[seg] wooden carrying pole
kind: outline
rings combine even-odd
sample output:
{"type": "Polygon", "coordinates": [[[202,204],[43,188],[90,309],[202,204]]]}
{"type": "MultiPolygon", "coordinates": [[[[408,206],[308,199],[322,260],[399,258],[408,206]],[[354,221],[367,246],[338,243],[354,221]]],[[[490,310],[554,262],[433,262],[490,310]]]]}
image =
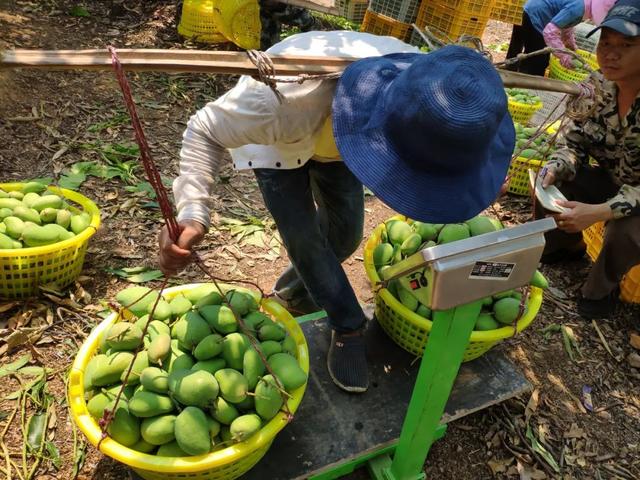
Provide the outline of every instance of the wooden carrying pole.
{"type": "MultiPolygon", "coordinates": [[[[172,73],[185,72],[240,75],[257,75],[257,69],[245,52],[188,50],[138,49],[123,49],[117,51],[121,64],[128,71],[159,71],[172,73]]],[[[17,49],[0,52],[0,70],[20,68],[56,70],[74,69],[111,70],[111,55],[106,49],[86,50],[23,50],[17,49]]],[[[317,75],[342,71],[357,58],[323,57],[283,56],[270,55],[276,74],[280,76],[317,75]]],[[[528,75],[504,70],[498,70],[505,87],[516,87],[559,92],[578,96],[582,90],[574,83],[528,75]]]]}

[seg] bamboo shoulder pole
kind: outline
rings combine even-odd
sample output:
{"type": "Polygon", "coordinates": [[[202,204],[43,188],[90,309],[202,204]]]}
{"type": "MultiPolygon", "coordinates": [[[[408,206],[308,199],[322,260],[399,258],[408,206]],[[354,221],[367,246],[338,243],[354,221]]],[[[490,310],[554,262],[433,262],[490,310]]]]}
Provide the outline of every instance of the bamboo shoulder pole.
{"type": "MultiPolygon", "coordinates": [[[[257,75],[257,69],[244,52],[190,50],[136,49],[123,49],[118,51],[119,59],[126,71],[194,72],[218,74],[257,75]]],[[[106,49],[86,50],[23,50],[17,49],[0,52],[0,70],[20,68],[56,70],[74,69],[103,70],[111,69],[111,55],[106,49]]],[[[278,76],[317,75],[342,71],[357,58],[285,56],[270,55],[278,76]]],[[[574,95],[581,94],[581,89],[574,83],[528,75],[499,69],[498,71],[506,87],[517,87],[559,92],[574,95]]]]}

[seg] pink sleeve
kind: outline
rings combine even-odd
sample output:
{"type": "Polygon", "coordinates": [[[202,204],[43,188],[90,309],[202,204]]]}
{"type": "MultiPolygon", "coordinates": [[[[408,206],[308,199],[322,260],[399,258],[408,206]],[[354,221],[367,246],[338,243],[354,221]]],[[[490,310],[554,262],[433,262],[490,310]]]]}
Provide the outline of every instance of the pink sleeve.
{"type": "Polygon", "coordinates": [[[568,48],[572,50],[577,50],[577,46],[575,37],[574,28],[566,28],[562,30],[561,37],[563,44],[568,48]]]}
{"type": "Polygon", "coordinates": [[[549,47],[558,48],[566,48],[562,40],[562,29],[555,25],[555,24],[551,22],[546,25],[543,31],[543,35],[545,42],[549,47]]]}

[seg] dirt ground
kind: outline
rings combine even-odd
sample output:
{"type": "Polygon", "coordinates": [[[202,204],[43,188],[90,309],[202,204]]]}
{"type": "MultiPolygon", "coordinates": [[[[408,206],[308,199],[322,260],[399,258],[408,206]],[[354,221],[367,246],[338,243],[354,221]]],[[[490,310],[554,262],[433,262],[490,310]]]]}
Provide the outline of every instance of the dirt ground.
{"type": "MultiPolygon", "coordinates": [[[[66,292],[47,292],[33,301],[0,303],[0,452],[0,478],[33,478],[128,479],[128,470],[92,448],[70,421],[65,400],[66,373],[80,345],[104,309],[104,301],[129,284],[122,268],[140,267],[155,268],[156,237],[162,218],[144,183],[144,173],[136,164],[137,153],[119,89],[112,72],[51,71],[0,71],[0,181],[6,182],[45,177],[72,180],[87,176],[77,189],[100,205],[103,225],[90,243],[83,273],[75,286],[66,292]],[[24,427],[36,402],[48,402],[47,449],[39,455],[24,453],[24,427]],[[28,354],[30,367],[47,367],[43,388],[19,403],[9,394],[26,387],[29,380],[1,369],[28,354]]],[[[578,318],[573,297],[590,264],[585,260],[541,269],[552,283],[534,325],[499,347],[516,363],[533,386],[533,392],[450,424],[449,432],[432,450],[424,470],[428,478],[473,480],[495,478],[640,479],[640,371],[629,363],[640,343],[639,307],[626,304],[614,319],[593,324],[578,318]],[[559,325],[575,342],[567,348],[559,325]]],[[[18,1],[0,0],[0,49],[17,48],[68,49],[115,47],[200,48],[180,41],[175,28],[175,2],[168,0],[111,0],[106,2],[63,0],[18,1]]],[[[214,226],[201,253],[210,268],[229,281],[251,280],[267,292],[287,261],[251,173],[235,173],[227,166],[221,173],[214,198],[214,226]]],[[[154,158],[163,176],[175,178],[182,131],[193,112],[228,89],[235,78],[201,74],[140,73],[130,75],[132,89],[154,158]]],[[[530,219],[530,206],[527,198],[509,196],[501,198],[490,212],[509,225],[530,219]]],[[[374,296],[364,273],[362,251],[358,250],[344,265],[361,303],[371,303],[374,296]]],[[[497,60],[503,58],[512,26],[491,21],[482,40],[497,60]]],[[[376,225],[395,213],[371,195],[367,197],[365,239],[376,225]]],[[[175,279],[179,284],[203,279],[199,272],[192,268],[175,279]]]]}

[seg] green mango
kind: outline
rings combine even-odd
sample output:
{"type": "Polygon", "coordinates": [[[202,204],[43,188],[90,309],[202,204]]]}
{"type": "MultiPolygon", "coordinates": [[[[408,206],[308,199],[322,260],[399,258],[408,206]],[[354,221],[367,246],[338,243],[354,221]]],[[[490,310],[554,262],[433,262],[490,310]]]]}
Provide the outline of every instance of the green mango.
{"type": "Polygon", "coordinates": [[[226,367],[226,361],[222,358],[215,358],[196,362],[191,369],[193,371],[203,370],[212,374],[214,374],[218,371],[226,367]]]}
{"type": "Polygon", "coordinates": [[[379,243],[375,248],[373,252],[373,259],[375,267],[379,268],[385,265],[389,265],[393,257],[394,249],[393,245],[389,243],[379,243]]]}
{"type": "Polygon", "coordinates": [[[179,343],[187,349],[192,350],[199,342],[212,333],[206,321],[195,311],[189,311],[174,324],[172,328],[172,337],[178,339],[179,343]]]}
{"type": "Polygon", "coordinates": [[[201,409],[192,406],[188,406],[179,414],[175,420],[175,438],[180,448],[187,453],[191,455],[201,455],[209,452],[211,445],[211,439],[206,415],[201,409]]]}
{"type": "Polygon", "coordinates": [[[510,297],[500,299],[494,303],[493,310],[495,319],[502,324],[511,325],[518,317],[520,309],[520,300],[510,297]]]}
{"type": "Polygon", "coordinates": [[[93,386],[103,386],[112,384],[120,380],[121,375],[129,366],[133,359],[133,354],[129,352],[121,351],[110,354],[106,361],[100,363],[95,370],[91,381],[93,386]]]}
{"type": "Polygon", "coordinates": [[[530,279],[530,284],[536,287],[543,289],[543,290],[548,288],[549,284],[547,280],[542,274],[540,271],[536,270],[533,275],[531,281],[530,279]]]}
{"type": "Polygon", "coordinates": [[[147,314],[149,304],[154,303],[159,295],[157,292],[147,287],[141,286],[131,286],[122,290],[116,294],[116,300],[121,306],[126,308],[132,312],[135,316],[140,317],[147,314]]]}
{"type": "Polygon", "coordinates": [[[307,379],[307,375],[306,374],[299,365],[295,357],[285,353],[277,353],[269,357],[268,362],[273,372],[280,380],[284,386],[286,391],[290,392],[300,387],[306,383],[307,379]]]}
{"type": "Polygon", "coordinates": [[[181,449],[176,441],[174,441],[159,446],[158,450],[156,453],[157,456],[162,457],[186,457],[189,455],[181,449]]]}
{"type": "Polygon", "coordinates": [[[469,228],[466,224],[448,224],[443,227],[438,236],[438,244],[444,244],[465,239],[470,237],[470,233],[469,228]]]}
{"type": "Polygon", "coordinates": [[[419,234],[423,242],[432,240],[436,240],[438,235],[438,231],[436,230],[435,226],[429,223],[426,223],[415,221],[412,226],[415,232],[419,234]]]}
{"type": "Polygon", "coordinates": [[[291,336],[287,336],[281,343],[282,347],[282,351],[291,355],[297,358],[298,352],[298,347],[295,340],[291,336]]]}
{"type": "Polygon", "coordinates": [[[500,326],[491,313],[480,313],[476,321],[474,330],[479,331],[486,331],[495,329],[500,328],[500,326]]]}
{"type": "Polygon", "coordinates": [[[141,438],[137,443],[129,447],[133,450],[143,453],[147,453],[149,454],[153,452],[155,450],[156,446],[151,444],[147,442],[143,439],[141,438]]]}
{"type": "Polygon", "coordinates": [[[22,236],[25,226],[24,220],[14,216],[9,216],[4,218],[3,222],[6,227],[6,234],[10,237],[15,240],[19,240],[22,236]]]}
{"type": "Polygon", "coordinates": [[[34,193],[38,194],[44,192],[47,188],[47,186],[39,182],[35,181],[30,181],[23,184],[20,191],[24,194],[34,193]]]}
{"type": "Polygon", "coordinates": [[[479,215],[465,222],[469,229],[471,236],[476,236],[495,231],[495,228],[489,217],[479,215]]]}
{"type": "Polygon", "coordinates": [[[249,339],[242,333],[235,332],[228,335],[224,338],[222,356],[225,360],[228,366],[240,371],[243,367],[243,360],[245,351],[250,345],[249,339]]]}
{"type": "Polygon", "coordinates": [[[400,302],[408,309],[413,312],[417,311],[418,305],[418,301],[414,295],[410,292],[401,284],[399,284],[397,290],[400,302]]]}
{"type": "Polygon", "coordinates": [[[164,394],[168,392],[168,373],[160,368],[154,367],[147,367],[142,372],[140,376],[140,382],[146,391],[164,394]]]}
{"type": "MultiPolygon", "coordinates": [[[[143,390],[138,390],[129,401],[129,411],[140,418],[156,417],[156,416],[169,413],[173,411],[175,407],[173,401],[167,396],[161,395],[157,393],[143,390]]],[[[146,437],[145,441],[149,441],[146,437]]]]}
{"type": "Polygon", "coordinates": [[[171,351],[171,338],[169,334],[163,333],[164,334],[157,335],[150,343],[147,350],[150,363],[155,364],[162,365],[166,362],[167,358],[171,351]]]}
{"type": "Polygon", "coordinates": [[[230,425],[233,420],[239,416],[239,412],[237,408],[232,404],[228,402],[222,397],[218,396],[213,402],[213,406],[211,410],[211,414],[213,418],[222,424],[226,425],[230,425]]]}
{"type": "Polygon", "coordinates": [[[392,223],[387,229],[387,234],[390,241],[393,245],[401,245],[413,232],[411,227],[408,223],[399,220],[392,223]]]}
{"type": "Polygon", "coordinates": [[[59,209],[61,210],[57,210],[56,218],[55,222],[59,225],[66,229],[68,229],[69,228],[72,215],[71,211],[59,209]]]}
{"type": "Polygon", "coordinates": [[[413,233],[407,237],[401,245],[401,251],[403,256],[409,256],[415,253],[418,249],[422,242],[422,238],[418,233],[413,233]]]}
{"type": "MultiPolygon", "coordinates": [[[[145,369],[149,367],[149,360],[147,351],[141,351],[136,354],[127,382],[127,385],[137,385],[139,382],[141,373],[145,369]]],[[[124,383],[127,370],[125,370],[121,375],[120,380],[124,383]]]]}
{"type": "Polygon", "coordinates": [[[163,445],[175,440],[175,435],[174,431],[177,417],[174,415],[161,415],[149,418],[144,418],[141,423],[140,430],[142,438],[151,445],[163,445]]]}
{"type": "Polygon", "coordinates": [[[244,400],[249,390],[248,380],[237,370],[226,368],[217,371],[214,376],[219,386],[220,395],[227,401],[233,403],[238,403],[244,400]]]}
{"type": "Polygon", "coordinates": [[[79,234],[89,227],[90,223],[90,219],[83,215],[72,215],[69,227],[71,231],[75,234],[79,234]]]}
{"type": "Polygon", "coordinates": [[[196,371],[191,371],[182,376],[175,383],[170,381],[169,386],[171,392],[174,398],[184,405],[191,406],[195,406],[204,408],[211,405],[213,401],[218,395],[220,388],[216,377],[207,371],[201,370],[196,371]]]}
{"type": "Polygon", "coordinates": [[[37,225],[41,225],[42,223],[39,212],[34,209],[21,205],[13,209],[13,216],[17,217],[26,222],[31,222],[37,225]]]}
{"type": "Polygon", "coordinates": [[[252,348],[248,348],[245,352],[243,360],[243,375],[247,381],[249,391],[253,391],[257,384],[259,379],[265,372],[265,365],[259,353],[252,348]]]}
{"type": "Polygon", "coordinates": [[[254,332],[256,332],[261,326],[267,322],[272,321],[271,317],[261,312],[257,311],[252,311],[243,317],[243,321],[246,328],[254,332]]]}
{"type": "Polygon", "coordinates": [[[44,208],[39,214],[40,222],[43,223],[51,223],[56,221],[58,211],[57,209],[49,208],[44,208]]]}
{"type": "Polygon", "coordinates": [[[259,431],[262,425],[261,419],[258,415],[252,414],[249,414],[240,416],[233,420],[230,426],[230,432],[233,441],[238,442],[246,440],[259,431]]]}
{"type": "Polygon", "coordinates": [[[223,337],[216,333],[214,333],[202,339],[197,345],[193,352],[194,356],[197,360],[207,360],[216,357],[222,353],[223,347],[223,337]]]}
{"type": "MultiPolygon", "coordinates": [[[[155,310],[153,314],[153,319],[155,320],[164,322],[169,320],[171,318],[172,312],[171,308],[169,303],[163,299],[160,299],[155,307],[155,310]]],[[[154,303],[150,303],[147,309],[147,312],[150,316],[152,310],[154,306],[154,303]]]]}
{"type": "Polygon", "coordinates": [[[173,317],[180,317],[182,316],[192,309],[192,303],[183,295],[178,295],[172,299],[169,303],[171,311],[173,317]]]}
{"type": "Polygon", "coordinates": [[[108,331],[106,337],[106,345],[113,350],[133,350],[142,344],[142,331],[135,324],[125,321],[121,321],[112,325],[108,331]]]}
{"type": "Polygon", "coordinates": [[[270,324],[263,324],[260,328],[258,334],[258,338],[262,341],[266,341],[270,340],[277,341],[281,341],[285,338],[286,334],[286,330],[280,324],[273,322],[268,323],[270,324]]]}
{"type": "Polygon", "coordinates": [[[208,305],[200,308],[198,311],[212,329],[220,334],[225,335],[238,331],[238,323],[235,314],[229,307],[222,305],[208,305]]]}
{"type": "Polygon", "coordinates": [[[130,413],[125,402],[118,402],[118,404],[113,415],[112,419],[107,428],[107,431],[110,437],[123,446],[130,447],[136,444],[140,439],[140,420],[130,413]]]}
{"type": "Polygon", "coordinates": [[[229,305],[236,314],[240,316],[246,316],[249,312],[258,310],[258,305],[254,298],[250,294],[235,290],[230,290],[224,295],[229,305]]]}
{"type": "Polygon", "coordinates": [[[268,341],[261,342],[260,347],[266,358],[276,353],[282,352],[282,343],[270,340],[268,341]]]}
{"type": "MultiPolygon", "coordinates": [[[[15,240],[8,236],[3,233],[0,233],[0,249],[14,249],[14,244],[15,240]]],[[[5,224],[0,224],[0,225],[4,225],[5,224]]]]}
{"type": "Polygon", "coordinates": [[[31,208],[39,212],[46,208],[50,208],[59,209],[63,208],[63,199],[55,194],[50,195],[42,196],[31,204],[31,208]]]}
{"type": "Polygon", "coordinates": [[[280,410],[284,402],[282,394],[278,389],[274,377],[271,375],[265,375],[258,383],[255,390],[255,409],[259,416],[265,421],[271,420],[280,410]]]}

